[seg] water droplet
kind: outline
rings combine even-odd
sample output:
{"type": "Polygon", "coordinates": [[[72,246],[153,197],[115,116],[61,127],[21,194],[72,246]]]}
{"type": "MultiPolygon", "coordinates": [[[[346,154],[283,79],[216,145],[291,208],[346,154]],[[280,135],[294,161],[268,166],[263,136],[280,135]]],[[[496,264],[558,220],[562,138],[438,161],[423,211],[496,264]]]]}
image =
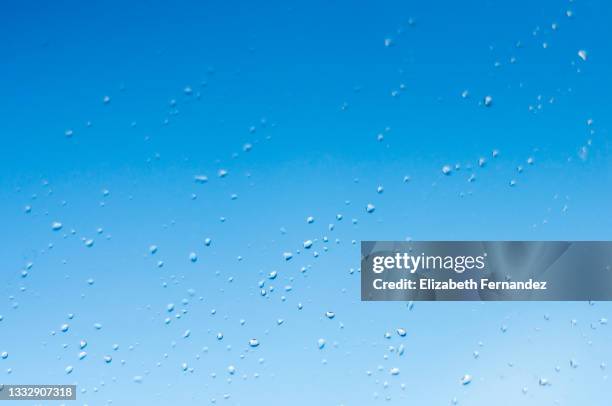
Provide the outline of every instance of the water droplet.
{"type": "Polygon", "coordinates": [[[248,341],[250,347],[255,348],[259,346],[259,341],[257,339],[253,338],[248,341]]]}
{"type": "Polygon", "coordinates": [[[444,165],[442,168],[442,173],[445,175],[450,175],[452,171],[452,169],[450,165],[444,165]]]}
{"type": "Polygon", "coordinates": [[[7,359],[9,354],[7,354],[9,353],[5,351],[1,353],[0,352],[0,357],[3,359],[7,359]]]}
{"type": "Polygon", "coordinates": [[[53,231],[57,231],[61,230],[63,226],[61,222],[58,222],[56,221],[51,224],[51,227],[53,231]]]}
{"type": "Polygon", "coordinates": [[[335,317],[335,313],[331,311],[327,311],[325,314],[325,316],[329,319],[333,319],[335,317]]]}
{"type": "Polygon", "coordinates": [[[390,369],[390,374],[394,376],[396,376],[400,374],[400,369],[396,367],[394,367],[390,369]]]}
{"type": "Polygon", "coordinates": [[[325,347],[326,341],[325,339],[321,338],[317,340],[317,344],[319,349],[323,349],[325,347]]]}
{"type": "Polygon", "coordinates": [[[66,324],[62,324],[60,328],[61,331],[63,332],[67,332],[69,330],[69,326],[66,322],[66,324]]]}
{"type": "Polygon", "coordinates": [[[195,252],[191,252],[189,255],[189,260],[193,263],[197,262],[198,258],[196,253],[195,252]]]}
{"type": "Polygon", "coordinates": [[[461,379],[460,381],[462,385],[468,385],[472,380],[472,376],[468,374],[465,374],[461,379]]]}
{"type": "Polygon", "coordinates": [[[583,61],[586,61],[588,57],[587,51],[583,50],[579,50],[577,54],[583,61]]]}
{"type": "Polygon", "coordinates": [[[208,182],[208,177],[205,175],[195,175],[194,178],[194,180],[196,183],[203,184],[208,182]]]}
{"type": "Polygon", "coordinates": [[[398,335],[401,337],[405,337],[407,333],[407,331],[403,328],[399,328],[396,330],[398,335]]]}
{"type": "Polygon", "coordinates": [[[492,106],[493,100],[492,96],[488,95],[484,97],[483,102],[483,103],[485,107],[489,107],[492,106]]]}
{"type": "Polygon", "coordinates": [[[305,249],[309,249],[311,248],[313,244],[312,240],[306,240],[305,242],[304,240],[303,246],[305,249]]]}
{"type": "Polygon", "coordinates": [[[375,207],[372,203],[368,203],[366,206],[366,212],[369,213],[373,213],[375,211],[375,207]]]}
{"type": "Polygon", "coordinates": [[[67,366],[65,369],[65,373],[67,374],[71,374],[73,371],[73,367],[71,366],[67,366]]]}

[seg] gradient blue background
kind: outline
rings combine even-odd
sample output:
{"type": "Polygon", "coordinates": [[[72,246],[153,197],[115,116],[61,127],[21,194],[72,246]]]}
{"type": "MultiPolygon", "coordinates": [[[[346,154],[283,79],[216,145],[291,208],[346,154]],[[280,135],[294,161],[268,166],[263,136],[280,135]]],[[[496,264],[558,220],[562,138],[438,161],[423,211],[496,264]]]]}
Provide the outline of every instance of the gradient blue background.
{"type": "Polygon", "coordinates": [[[612,6],[606,1],[520,1],[353,2],[349,1],[55,2],[7,1],[0,6],[0,276],[0,349],[9,355],[0,361],[1,383],[77,383],[80,405],[186,404],[293,405],[449,404],[472,405],[608,405],[612,400],[607,364],[612,363],[612,339],[609,303],[415,303],[360,303],[358,242],[363,239],[478,240],[609,240],[612,236],[610,118],[612,6]],[[81,339],[87,340],[87,358],[78,360],[81,339]],[[462,166],[446,177],[440,169],[446,164],[462,166]],[[208,184],[196,184],[194,175],[208,175],[208,184]],[[469,386],[459,383],[464,373],[474,376],[469,386]],[[485,95],[494,97],[490,109],[481,105],[485,95]],[[309,251],[301,247],[307,238],[316,241],[309,251]],[[403,339],[394,332],[400,326],[409,332],[403,339]],[[259,348],[248,347],[250,337],[260,340],[259,348]],[[406,346],[402,357],[388,347],[406,346]],[[55,220],[64,224],[60,232],[50,229],[55,220]],[[580,48],[588,51],[588,61],[578,58],[580,48]],[[197,263],[189,262],[190,251],[199,254],[197,263]],[[369,202],[377,207],[371,215],[364,210],[369,202]],[[262,296],[258,282],[264,280],[267,296],[262,296]],[[332,321],[323,316],[326,310],[337,313],[332,321]],[[266,277],[274,269],[280,274],[274,281],[266,277]],[[549,379],[551,386],[539,386],[539,378],[549,379]],[[328,342],[322,350],[317,347],[319,337],[328,342]],[[82,239],[95,239],[90,249],[82,239]],[[219,168],[230,174],[219,179],[219,168]]]}

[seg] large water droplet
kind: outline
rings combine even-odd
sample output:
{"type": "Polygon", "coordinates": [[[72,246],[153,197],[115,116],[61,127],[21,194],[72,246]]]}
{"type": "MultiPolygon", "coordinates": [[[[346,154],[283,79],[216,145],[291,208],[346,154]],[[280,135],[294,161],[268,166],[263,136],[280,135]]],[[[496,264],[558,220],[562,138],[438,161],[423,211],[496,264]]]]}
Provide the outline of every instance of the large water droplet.
{"type": "Polygon", "coordinates": [[[253,348],[255,348],[259,346],[259,341],[257,339],[253,338],[249,340],[249,346],[253,348]]]}

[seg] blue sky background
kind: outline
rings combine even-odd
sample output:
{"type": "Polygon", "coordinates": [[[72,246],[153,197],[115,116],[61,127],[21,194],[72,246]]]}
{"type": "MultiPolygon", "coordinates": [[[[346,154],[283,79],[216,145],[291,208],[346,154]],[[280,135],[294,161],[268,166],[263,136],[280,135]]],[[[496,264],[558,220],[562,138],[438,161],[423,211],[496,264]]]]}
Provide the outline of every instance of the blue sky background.
{"type": "Polygon", "coordinates": [[[611,236],[610,89],[612,7],[605,1],[520,1],[502,3],[493,1],[369,2],[334,1],[204,2],[4,2],[0,14],[0,217],[3,226],[0,236],[0,351],[9,355],[0,361],[1,383],[77,383],[79,404],[148,404],[309,405],[434,404],[485,405],[608,405],[612,396],[607,367],[612,361],[609,303],[415,303],[360,303],[359,240],[426,240],[609,240],[611,236]],[[459,383],[465,373],[474,377],[469,386],[459,383]],[[207,184],[194,183],[195,175],[207,175],[207,184]],[[491,108],[481,104],[487,94],[494,98],[491,108]],[[400,326],[409,332],[403,339],[394,332],[400,326]],[[442,174],[443,165],[454,167],[449,177],[442,174]],[[249,348],[250,338],[258,338],[260,347],[249,348]],[[369,202],[377,208],[371,215],[364,210],[369,202]],[[309,251],[301,246],[309,239],[315,242],[309,251]],[[586,49],[586,62],[577,54],[586,49]]]}

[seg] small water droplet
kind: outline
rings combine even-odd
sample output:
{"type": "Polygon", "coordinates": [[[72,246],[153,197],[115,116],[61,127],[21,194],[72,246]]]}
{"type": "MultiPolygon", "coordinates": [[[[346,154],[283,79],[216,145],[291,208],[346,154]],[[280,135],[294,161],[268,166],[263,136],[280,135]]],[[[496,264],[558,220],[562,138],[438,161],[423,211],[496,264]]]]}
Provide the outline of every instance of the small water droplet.
{"type": "Polygon", "coordinates": [[[472,376],[468,374],[465,374],[461,379],[460,381],[462,385],[468,385],[472,380],[472,376]]]}

